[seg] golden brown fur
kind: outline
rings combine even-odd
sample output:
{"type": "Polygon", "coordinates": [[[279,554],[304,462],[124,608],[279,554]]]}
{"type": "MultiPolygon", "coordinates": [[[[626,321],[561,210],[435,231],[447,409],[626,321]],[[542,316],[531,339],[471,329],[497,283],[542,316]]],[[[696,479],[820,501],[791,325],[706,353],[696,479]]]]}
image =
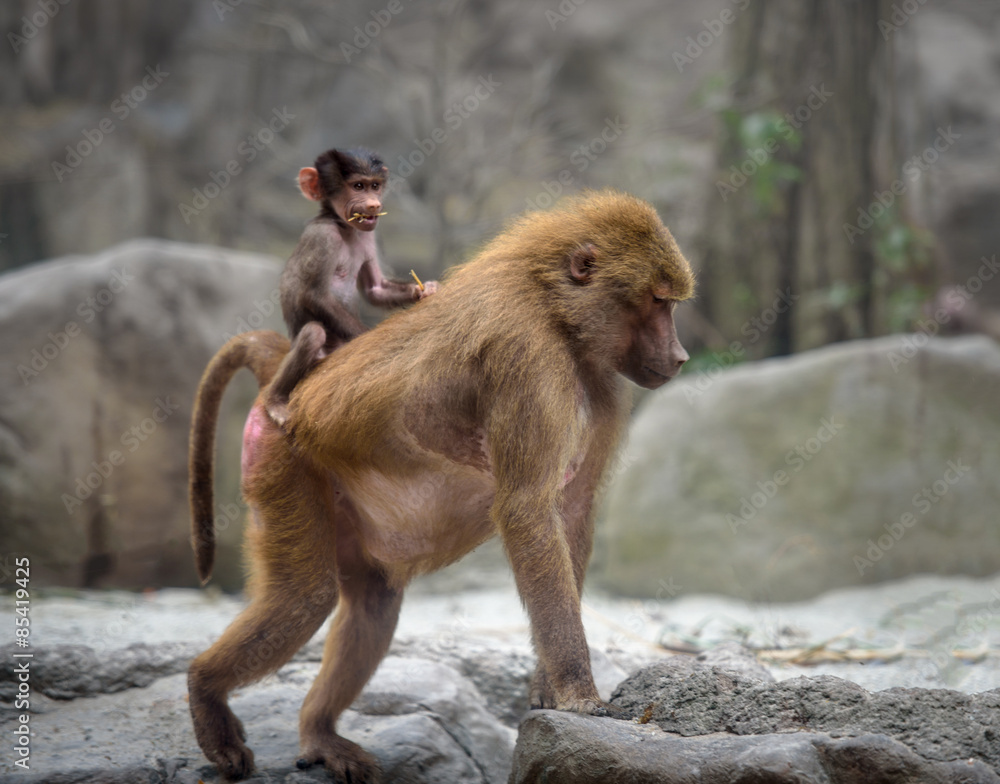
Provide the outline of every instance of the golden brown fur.
{"type": "Polygon", "coordinates": [[[249,541],[254,566],[252,603],[211,649],[194,660],[189,675],[190,702],[197,738],[206,755],[230,778],[246,777],[254,764],[239,723],[226,704],[226,693],[282,665],[338,605],[321,671],[300,713],[301,766],[322,762],[335,776],[374,782],[378,768],[370,754],[336,734],[335,719],[355,699],[390,644],[404,587],[413,576],[456,560],[494,533],[501,536],[531,623],[539,659],[531,705],[607,715],[594,686],[580,614],[580,593],[592,545],[592,500],[622,432],[631,397],[619,373],[651,389],[670,380],[687,358],[673,328],[672,306],[693,293],[692,271],[649,204],[621,193],[585,194],[553,211],[524,215],[449,277],[436,295],[351,341],[324,360],[293,391],[285,432],[263,414],[259,400],[249,418],[244,445],[244,492],[252,511],[249,541]]]}

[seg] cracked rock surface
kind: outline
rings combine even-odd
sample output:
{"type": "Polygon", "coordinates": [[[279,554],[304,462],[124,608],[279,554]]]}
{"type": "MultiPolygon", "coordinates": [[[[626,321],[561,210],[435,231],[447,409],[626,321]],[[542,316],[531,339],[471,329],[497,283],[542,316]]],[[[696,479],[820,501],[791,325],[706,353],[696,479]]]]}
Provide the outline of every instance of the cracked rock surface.
{"type": "Polygon", "coordinates": [[[980,760],[930,761],[885,735],[871,734],[840,738],[824,733],[803,732],[741,736],[718,733],[695,737],[671,736],[652,724],[640,725],[550,711],[537,711],[522,723],[510,783],[545,782],[549,784],[615,784],[622,781],[631,784],[732,784],[859,784],[866,781],[884,784],[995,784],[1000,778],[980,760]]]}
{"type": "Polygon", "coordinates": [[[662,784],[761,782],[773,784],[844,784],[877,781],[881,784],[1000,784],[1000,689],[971,696],[948,690],[897,688],[871,694],[855,684],[833,676],[801,677],[779,682],[757,665],[751,654],[732,648],[702,658],[671,657],[641,670],[618,687],[611,701],[642,723],[618,722],[549,711],[532,712],[521,724],[510,782],[516,784],[655,782],[662,784]]]}
{"type": "MultiPolygon", "coordinates": [[[[341,733],[372,751],[379,759],[387,781],[503,783],[507,780],[516,731],[491,714],[473,682],[449,665],[424,658],[389,655],[355,705],[341,720],[341,733]]],[[[107,782],[192,784],[217,781],[215,771],[200,752],[193,735],[186,699],[186,674],[180,673],[158,678],[146,687],[65,702],[39,699],[37,714],[31,716],[33,758],[30,772],[0,775],[1,782],[100,784],[107,782]]],[[[294,766],[298,744],[298,710],[320,666],[315,662],[295,662],[254,687],[236,692],[230,704],[243,721],[256,756],[257,770],[251,783],[330,781],[322,769],[297,771],[294,766]]],[[[14,727],[8,711],[4,727],[14,727]]]]}

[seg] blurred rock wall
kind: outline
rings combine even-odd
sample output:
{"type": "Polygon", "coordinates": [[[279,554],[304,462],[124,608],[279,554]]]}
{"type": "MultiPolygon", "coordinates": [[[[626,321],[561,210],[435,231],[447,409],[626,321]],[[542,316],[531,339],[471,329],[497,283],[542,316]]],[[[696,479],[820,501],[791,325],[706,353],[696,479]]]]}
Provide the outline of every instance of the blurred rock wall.
{"type": "Polygon", "coordinates": [[[51,17],[38,9],[49,0],[27,0],[0,7],[0,28],[17,38],[0,51],[0,98],[4,107],[0,172],[0,270],[68,253],[98,251],[131,236],[152,236],[287,254],[313,209],[295,189],[294,174],[330,146],[368,145],[382,152],[396,178],[381,236],[389,259],[432,276],[498,228],[510,215],[581,187],[608,184],[633,189],[675,210],[668,223],[693,222],[697,209],[694,173],[707,166],[713,115],[694,94],[719,67],[725,51],[717,45],[692,70],[680,73],[662,50],[662,35],[682,46],[686,31],[697,32],[705,10],[685,2],[666,15],[650,0],[630,0],[611,9],[596,3],[553,7],[454,0],[440,4],[254,0],[164,4],[96,2],[57,4],[51,17]]]}
{"type": "MultiPolygon", "coordinates": [[[[187,446],[194,392],[207,361],[229,336],[255,327],[283,329],[277,301],[278,260],[257,254],[147,240],[128,242],[91,257],[65,257],[4,276],[0,291],[0,329],[6,337],[0,350],[0,533],[4,546],[2,567],[10,566],[11,552],[31,558],[32,585],[107,586],[138,588],[198,584],[189,543],[190,525],[187,504],[187,446]]],[[[226,396],[218,434],[216,521],[218,548],[214,582],[228,589],[239,589],[243,581],[241,550],[243,506],[239,498],[239,450],[243,423],[257,390],[251,375],[239,374],[226,396]]]]}

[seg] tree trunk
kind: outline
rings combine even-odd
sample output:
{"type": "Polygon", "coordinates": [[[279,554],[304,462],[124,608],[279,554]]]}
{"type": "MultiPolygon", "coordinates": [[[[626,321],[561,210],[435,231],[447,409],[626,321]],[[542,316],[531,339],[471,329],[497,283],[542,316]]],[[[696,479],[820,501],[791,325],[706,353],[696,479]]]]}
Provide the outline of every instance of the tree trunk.
{"type": "Polygon", "coordinates": [[[898,219],[896,209],[868,209],[880,187],[898,177],[887,106],[891,106],[891,46],[878,22],[891,14],[887,0],[774,0],[746,5],[725,35],[732,36],[730,58],[734,80],[720,138],[715,192],[709,200],[705,233],[701,243],[700,299],[707,318],[749,358],[788,353],[840,340],[878,334],[886,330],[885,279],[874,249],[898,219]],[[886,217],[869,224],[869,216],[886,217]]]}

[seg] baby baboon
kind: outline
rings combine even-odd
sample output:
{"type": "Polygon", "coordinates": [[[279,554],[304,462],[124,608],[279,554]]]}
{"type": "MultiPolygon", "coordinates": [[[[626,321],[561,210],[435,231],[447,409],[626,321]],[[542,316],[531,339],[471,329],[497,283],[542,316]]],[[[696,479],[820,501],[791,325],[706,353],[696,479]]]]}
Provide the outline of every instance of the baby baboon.
{"type": "Polygon", "coordinates": [[[384,278],[379,266],[374,233],[382,207],[381,196],[389,170],[375,154],[365,150],[343,151],[332,149],[319,156],[313,166],[299,170],[299,188],[307,198],[320,203],[320,214],[308,224],[282,275],[280,283],[282,310],[293,346],[272,383],[266,407],[272,418],[281,425],[288,417],[287,402],[291,390],[320,359],[367,329],[358,317],[359,292],[373,305],[390,308],[416,301],[436,292],[437,282],[418,283],[394,281],[384,278]]]}

